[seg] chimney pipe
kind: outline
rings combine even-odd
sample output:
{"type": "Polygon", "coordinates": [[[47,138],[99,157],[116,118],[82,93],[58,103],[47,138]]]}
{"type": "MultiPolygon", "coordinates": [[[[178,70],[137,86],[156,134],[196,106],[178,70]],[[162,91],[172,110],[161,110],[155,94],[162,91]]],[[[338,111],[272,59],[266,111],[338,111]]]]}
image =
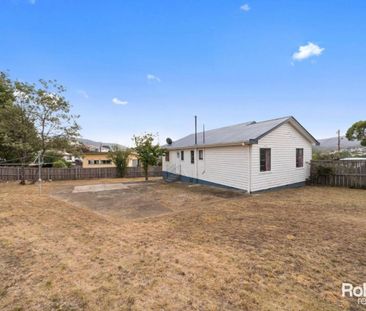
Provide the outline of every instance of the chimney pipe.
{"type": "Polygon", "coordinates": [[[197,145],[197,116],[195,116],[195,145],[197,145]]]}

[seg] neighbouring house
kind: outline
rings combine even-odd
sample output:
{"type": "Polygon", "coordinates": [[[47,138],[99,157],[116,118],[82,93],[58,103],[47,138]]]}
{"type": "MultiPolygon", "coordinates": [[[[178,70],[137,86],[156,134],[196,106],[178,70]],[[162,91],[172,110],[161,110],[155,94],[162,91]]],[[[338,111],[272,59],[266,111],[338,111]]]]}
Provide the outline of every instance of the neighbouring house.
{"type": "Polygon", "coordinates": [[[97,146],[88,144],[84,144],[85,147],[91,152],[107,152],[111,150],[111,147],[107,145],[101,145],[97,146]]]}
{"type": "Polygon", "coordinates": [[[304,184],[310,173],[310,162],[312,155],[312,144],[320,144],[293,116],[258,122],[253,121],[211,130],[190,135],[164,146],[167,150],[163,163],[163,178],[170,180],[179,179],[183,181],[224,186],[244,190],[248,193],[283,187],[300,186],[304,184]]]}
{"type": "MultiPolygon", "coordinates": [[[[108,158],[108,152],[87,152],[89,153],[84,153],[82,157],[82,167],[85,168],[96,168],[111,167],[115,167],[114,163],[108,158]]],[[[138,164],[138,159],[136,155],[132,154],[129,157],[128,163],[128,167],[137,167],[139,163],[138,164]]]]}
{"type": "Polygon", "coordinates": [[[62,156],[63,160],[69,163],[73,166],[78,165],[82,164],[80,163],[82,162],[80,157],[77,157],[74,155],[65,151],[65,152],[62,153],[62,156]]]}

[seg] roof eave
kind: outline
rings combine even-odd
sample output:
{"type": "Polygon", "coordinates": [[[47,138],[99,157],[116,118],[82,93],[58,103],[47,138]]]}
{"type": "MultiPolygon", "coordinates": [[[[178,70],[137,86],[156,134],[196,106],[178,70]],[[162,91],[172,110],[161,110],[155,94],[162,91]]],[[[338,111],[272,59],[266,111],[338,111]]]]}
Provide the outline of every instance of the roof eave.
{"type": "Polygon", "coordinates": [[[185,146],[169,146],[164,148],[171,151],[174,150],[195,149],[202,148],[211,148],[218,147],[237,146],[242,146],[247,145],[252,143],[248,142],[241,141],[239,142],[226,143],[208,144],[201,144],[185,146]]]}

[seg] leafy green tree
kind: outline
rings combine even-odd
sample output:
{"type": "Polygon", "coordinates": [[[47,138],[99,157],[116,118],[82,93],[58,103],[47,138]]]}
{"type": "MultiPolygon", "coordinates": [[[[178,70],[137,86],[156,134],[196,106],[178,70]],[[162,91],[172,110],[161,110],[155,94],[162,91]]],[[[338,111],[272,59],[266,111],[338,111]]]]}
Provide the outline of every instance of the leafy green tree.
{"type": "MultiPolygon", "coordinates": [[[[0,72],[0,158],[8,160],[20,161],[23,167],[35,158],[35,154],[40,153],[43,158],[47,150],[71,150],[78,146],[76,140],[79,135],[80,128],[76,121],[78,117],[70,113],[71,106],[64,96],[65,88],[53,80],[48,81],[40,80],[38,85],[17,81],[12,81],[5,72],[0,72]]],[[[21,183],[25,183],[23,177],[21,183]]]]}
{"type": "Polygon", "coordinates": [[[32,92],[33,86],[26,83],[16,81],[14,82],[4,73],[0,73],[0,156],[8,162],[21,163],[22,167],[22,171],[21,183],[25,185],[24,174],[24,166],[34,159],[35,154],[39,146],[39,140],[36,129],[34,125],[33,110],[31,103],[33,99],[32,92]]]}
{"type": "Polygon", "coordinates": [[[12,124],[10,127],[10,121],[13,117],[13,113],[16,111],[12,111],[14,99],[14,86],[12,82],[6,73],[0,71],[0,161],[3,160],[15,159],[19,157],[13,148],[9,144],[11,134],[12,124]]]}
{"type": "Polygon", "coordinates": [[[155,137],[152,133],[147,133],[141,136],[133,136],[133,139],[135,146],[133,149],[136,153],[139,159],[144,171],[146,182],[148,179],[148,167],[151,166],[157,165],[161,156],[165,153],[165,150],[161,148],[159,144],[154,144],[155,137]]]}
{"type": "Polygon", "coordinates": [[[47,150],[60,150],[71,149],[70,145],[73,146],[77,145],[77,139],[79,136],[80,127],[76,121],[79,116],[71,114],[71,106],[64,96],[65,88],[54,80],[44,81],[46,80],[39,80],[40,86],[39,88],[35,88],[33,105],[34,111],[33,115],[35,124],[41,143],[40,149],[42,157],[47,150]]]}
{"type": "Polygon", "coordinates": [[[362,146],[366,146],[366,120],[362,121],[363,120],[356,122],[347,130],[346,135],[347,139],[352,141],[353,140],[359,140],[362,146]]]}
{"type": "Polygon", "coordinates": [[[8,76],[5,72],[0,72],[0,108],[4,108],[6,106],[10,106],[13,104],[14,98],[14,87],[12,82],[8,76]]]}
{"type": "Polygon", "coordinates": [[[112,160],[112,162],[116,165],[117,173],[117,177],[124,177],[126,174],[128,163],[129,157],[131,153],[131,149],[122,149],[117,145],[113,145],[111,149],[108,153],[108,158],[112,160]]]}

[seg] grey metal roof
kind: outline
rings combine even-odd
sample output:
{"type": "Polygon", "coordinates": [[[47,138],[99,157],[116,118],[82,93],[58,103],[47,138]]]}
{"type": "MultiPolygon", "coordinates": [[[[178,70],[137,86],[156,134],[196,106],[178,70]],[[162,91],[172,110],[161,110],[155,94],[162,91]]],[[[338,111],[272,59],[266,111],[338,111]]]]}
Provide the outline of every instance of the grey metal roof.
{"type": "Polygon", "coordinates": [[[197,133],[197,145],[195,145],[195,137],[194,133],[175,141],[170,145],[163,146],[168,149],[177,149],[197,146],[220,145],[224,145],[246,143],[246,144],[257,143],[259,139],[266,135],[273,130],[286,122],[290,122],[310,140],[314,143],[318,143],[314,137],[302,127],[300,123],[296,119],[290,116],[259,122],[252,121],[234,125],[211,130],[205,131],[205,143],[203,143],[203,133],[201,132],[197,133]]]}

